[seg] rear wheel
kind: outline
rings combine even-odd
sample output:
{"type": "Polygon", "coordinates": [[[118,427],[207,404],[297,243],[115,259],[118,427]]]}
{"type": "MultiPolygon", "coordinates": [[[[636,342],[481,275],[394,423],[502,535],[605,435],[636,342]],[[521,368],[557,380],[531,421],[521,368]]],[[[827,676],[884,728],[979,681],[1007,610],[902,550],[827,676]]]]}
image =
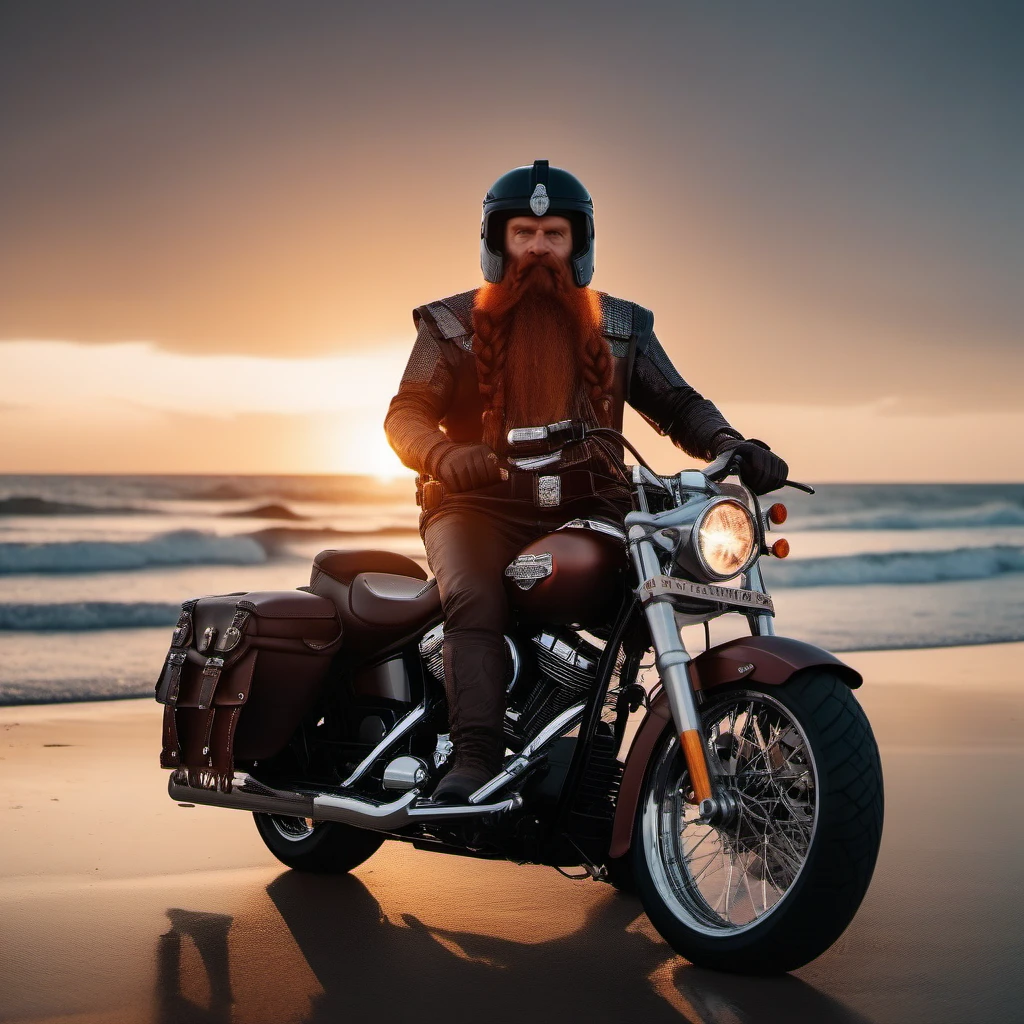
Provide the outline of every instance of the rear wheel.
{"type": "Polygon", "coordinates": [[[715,691],[700,711],[712,771],[736,806],[729,820],[714,826],[701,821],[678,740],[670,725],[656,750],[640,797],[632,848],[632,863],[639,893],[652,923],[675,950],[697,965],[741,973],[778,973],[798,968],[826,950],[849,924],[870,882],[880,842],[883,811],[882,775],[877,747],[867,719],[848,687],[830,671],[817,669],[796,676],[780,688],[749,683],[715,691]]]}
{"type": "Polygon", "coordinates": [[[268,848],[282,863],[296,870],[317,873],[346,873],[364,862],[376,852],[384,842],[384,837],[378,833],[339,823],[254,812],[256,827],[268,848]]]}

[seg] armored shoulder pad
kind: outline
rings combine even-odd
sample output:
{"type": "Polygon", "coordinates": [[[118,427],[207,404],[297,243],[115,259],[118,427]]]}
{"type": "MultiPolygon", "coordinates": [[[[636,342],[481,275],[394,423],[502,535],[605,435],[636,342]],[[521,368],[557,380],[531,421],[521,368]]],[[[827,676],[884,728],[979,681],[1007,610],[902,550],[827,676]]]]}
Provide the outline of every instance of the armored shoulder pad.
{"type": "Polygon", "coordinates": [[[470,347],[467,343],[472,331],[472,312],[477,290],[475,289],[428,303],[415,309],[412,314],[417,327],[421,319],[426,320],[432,331],[439,340],[443,339],[457,341],[464,349],[470,347]]]}
{"type": "Polygon", "coordinates": [[[611,340],[613,355],[626,356],[633,340],[643,350],[650,335],[654,317],[651,311],[633,302],[615,297],[602,292],[600,296],[602,319],[601,329],[603,334],[611,340]]]}

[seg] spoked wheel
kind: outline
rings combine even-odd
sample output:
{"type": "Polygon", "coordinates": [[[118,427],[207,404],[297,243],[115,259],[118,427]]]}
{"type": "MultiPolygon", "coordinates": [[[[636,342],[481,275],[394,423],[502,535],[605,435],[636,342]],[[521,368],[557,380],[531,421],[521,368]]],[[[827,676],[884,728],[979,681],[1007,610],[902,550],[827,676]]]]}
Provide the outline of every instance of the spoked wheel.
{"type": "Polygon", "coordinates": [[[733,806],[726,820],[714,825],[701,820],[677,736],[670,725],[656,751],[642,792],[632,847],[634,875],[647,915],[670,945],[694,964],[741,973],[777,973],[797,968],[825,951],[849,924],[870,882],[880,842],[883,808],[881,766],[871,727],[848,687],[829,671],[816,670],[795,677],[782,687],[760,687],[755,683],[716,691],[700,711],[713,776],[722,781],[733,806]]]}
{"type": "Polygon", "coordinates": [[[254,812],[256,826],[267,847],[281,862],[296,870],[318,873],[345,873],[362,864],[380,848],[386,838],[380,834],[340,823],[254,812]]]}

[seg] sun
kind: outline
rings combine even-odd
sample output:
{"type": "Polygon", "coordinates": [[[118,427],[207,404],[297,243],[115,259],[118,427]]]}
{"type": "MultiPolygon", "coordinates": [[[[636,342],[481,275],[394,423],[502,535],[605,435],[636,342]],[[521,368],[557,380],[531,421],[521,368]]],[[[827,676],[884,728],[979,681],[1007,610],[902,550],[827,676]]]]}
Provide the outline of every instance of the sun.
{"type": "Polygon", "coordinates": [[[413,476],[414,472],[402,464],[388,443],[380,422],[374,421],[356,426],[348,425],[346,429],[340,431],[335,448],[338,472],[371,476],[382,483],[388,483],[398,478],[413,476]]]}

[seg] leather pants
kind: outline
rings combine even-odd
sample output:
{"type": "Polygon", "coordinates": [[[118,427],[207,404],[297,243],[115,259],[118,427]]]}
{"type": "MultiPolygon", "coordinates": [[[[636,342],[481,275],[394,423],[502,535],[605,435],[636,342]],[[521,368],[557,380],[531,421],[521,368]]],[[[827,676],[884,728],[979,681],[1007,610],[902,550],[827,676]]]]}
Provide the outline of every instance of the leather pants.
{"type": "Polygon", "coordinates": [[[573,500],[554,508],[541,508],[527,501],[486,497],[471,492],[447,496],[440,506],[422,514],[420,527],[429,566],[436,577],[445,616],[443,656],[452,740],[455,750],[455,767],[497,774],[504,754],[503,729],[507,651],[503,635],[512,624],[503,571],[525,545],[575,518],[599,515],[620,522],[630,507],[627,491],[618,489],[573,500]]]}

